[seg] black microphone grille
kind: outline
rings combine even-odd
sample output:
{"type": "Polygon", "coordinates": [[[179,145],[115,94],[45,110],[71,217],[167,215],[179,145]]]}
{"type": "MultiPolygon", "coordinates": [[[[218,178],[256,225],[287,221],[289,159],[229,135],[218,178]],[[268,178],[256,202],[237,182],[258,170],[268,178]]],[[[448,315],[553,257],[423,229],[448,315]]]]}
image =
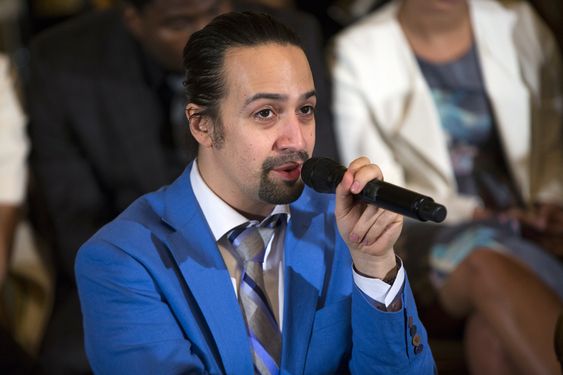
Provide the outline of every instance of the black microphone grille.
{"type": "Polygon", "coordinates": [[[342,177],[346,169],[337,162],[331,159],[322,157],[314,157],[309,159],[302,165],[301,176],[304,183],[318,192],[325,193],[334,193],[336,188],[342,177]]]}

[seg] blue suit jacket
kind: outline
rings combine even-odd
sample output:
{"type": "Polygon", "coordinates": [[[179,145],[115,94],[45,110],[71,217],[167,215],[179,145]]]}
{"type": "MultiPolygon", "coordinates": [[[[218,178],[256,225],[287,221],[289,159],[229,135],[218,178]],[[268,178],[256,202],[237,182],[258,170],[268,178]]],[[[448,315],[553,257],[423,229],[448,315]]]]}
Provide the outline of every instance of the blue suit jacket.
{"type": "MultiPolygon", "coordinates": [[[[228,272],[206,221],[191,189],[188,167],[174,183],[156,192],[143,196],[81,247],[76,262],[76,273],[84,321],[86,349],[93,371],[104,374],[152,374],[203,373],[253,374],[253,365],[245,326],[228,272]]],[[[291,218],[286,232],[284,256],[285,272],[283,325],[282,374],[318,374],[351,372],[361,374],[416,374],[433,373],[434,365],[425,330],[419,320],[411,290],[406,281],[403,292],[403,310],[396,312],[382,312],[373,307],[353,283],[351,257],[337,230],[330,197],[306,189],[298,201],[291,205],[291,218]],[[421,339],[423,350],[415,355],[412,326],[421,339]]]]}

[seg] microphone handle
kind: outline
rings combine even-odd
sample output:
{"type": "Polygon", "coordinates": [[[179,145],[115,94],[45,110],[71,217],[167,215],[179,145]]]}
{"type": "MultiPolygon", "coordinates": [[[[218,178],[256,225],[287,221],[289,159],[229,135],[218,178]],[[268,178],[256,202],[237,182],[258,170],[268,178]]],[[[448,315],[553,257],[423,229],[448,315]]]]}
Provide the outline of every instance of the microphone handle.
{"type": "Polygon", "coordinates": [[[407,189],[378,180],[371,180],[357,196],[362,201],[370,204],[374,204],[380,207],[402,215],[423,221],[431,221],[440,222],[444,220],[446,215],[445,207],[437,203],[430,197],[419,194],[407,189]]]}
{"type": "MultiPolygon", "coordinates": [[[[431,221],[439,223],[445,219],[447,212],[446,208],[442,205],[435,202],[431,197],[425,196],[407,189],[379,180],[372,180],[366,184],[362,191],[356,195],[357,199],[369,204],[374,204],[384,209],[421,221],[431,221]]],[[[331,176],[333,188],[333,193],[342,178],[347,168],[341,167],[331,176]]]]}

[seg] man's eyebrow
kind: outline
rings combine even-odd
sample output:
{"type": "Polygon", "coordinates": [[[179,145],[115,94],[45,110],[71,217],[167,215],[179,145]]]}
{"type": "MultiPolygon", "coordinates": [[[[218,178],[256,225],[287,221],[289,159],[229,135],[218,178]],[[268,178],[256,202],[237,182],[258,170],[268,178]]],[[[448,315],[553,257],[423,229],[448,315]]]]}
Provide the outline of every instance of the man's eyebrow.
{"type": "MultiPolygon", "coordinates": [[[[286,95],[274,93],[256,93],[256,94],[245,100],[244,106],[246,106],[253,102],[257,100],[263,99],[267,99],[279,101],[284,101],[288,100],[288,96],[286,95]]],[[[307,99],[313,96],[317,96],[316,95],[315,89],[305,93],[300,97],[302,100],[307,99]]]]}
{"type": "Polygon", "coordinates": [[[309,98],[315,96],[316,98],[316,91],[314,90],[310,90],[312,91],[307,92],[300,97],[302,98],[300,99],[305,100],[309,98]]]}
{"type": "Polygon", "coordinates": [[[283,101],[288,99],[287,95],[278,94],[274,93],[258,93],[245,100],[244,106],[246,106],[251,103],[258,100],[263,99],[267,99],[279,101],[283,101]]]}

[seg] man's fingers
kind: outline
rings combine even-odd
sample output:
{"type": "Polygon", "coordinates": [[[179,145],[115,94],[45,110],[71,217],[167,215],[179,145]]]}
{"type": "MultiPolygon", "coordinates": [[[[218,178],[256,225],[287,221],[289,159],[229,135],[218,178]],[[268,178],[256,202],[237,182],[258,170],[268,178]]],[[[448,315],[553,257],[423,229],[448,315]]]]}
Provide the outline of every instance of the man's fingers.
{"type": "Polygon", "coordinates": [[[346,171],[342,179],[335,192],[337,201],[340,200],[340,202],[344,204],[342,207],[347,211],[351,208],[354,203],[351,195],[361,191],[361,187],[358,191],[358,183],[356,180],[356,176],[359,170],[366,167],[370,165],[369,159],[365,157],[360,157],[351,162],[346,171]]]}
{"type": "Polygon", "coordinates": [[[351,191],[354,195],[360,193],[367,183],[375,179],[382,179],[383,177],[382,173],[380,169],[377,165],[373,164],[367,164],[353,171],[353,178],[354,180],[351,187],[351,191]]]}
{"type": "Polygon", "coordinates": [[[375,224],[377,220],[382,214],[383,210],[374,205],[366,205],[354,226],[351,230],[350,235],[350,240],[355,243],[359,244],[363,242],[371,228],[375,224]]]}
{"type": "Polygon", "coordinates": [[[370,160],[366,157],[364,156],[356,159],[352,161],[349,165],[347,169],[354,174],[357,170],[366,165],[367,165],[371,164],[370,160]]]}
{"type": "Polygon", "coordinates": [[[360,247],[363,246],[370,246],[383,236],[385,236],[386,232],[394,225],[398,225],[401,223],[402,219],[401,215],[379,208],[374,205],[367,205],[352,229],[350,232],[350,241],[360,247]]]}
{"type": "Polygon", "coordinates": [[[376,222],[371,226],[369,231],[366,234],[362,243],[363,246],[371,246],[377,241],[384,243],[394,243],[400,232],[398,233],[392,233],[391,229],[396,226],[401,224],[402,220],[401,215],[385,210],[381,209],[381,213],[378,217],[376,222]],[[393,235],[393,239],[385,237],[388,237],[393,235]]]}
{"type": "Polygon", "coordinates": [[[346,171],[341,182],[337,188],[337,194],[350,194],[348,193],[356,194],[360,192],[369,181],[376,179],[383,179],[382,172],[378,166],[370,163],[369,159],[365,157],[360,157],[351,162],[346,171]]]}

